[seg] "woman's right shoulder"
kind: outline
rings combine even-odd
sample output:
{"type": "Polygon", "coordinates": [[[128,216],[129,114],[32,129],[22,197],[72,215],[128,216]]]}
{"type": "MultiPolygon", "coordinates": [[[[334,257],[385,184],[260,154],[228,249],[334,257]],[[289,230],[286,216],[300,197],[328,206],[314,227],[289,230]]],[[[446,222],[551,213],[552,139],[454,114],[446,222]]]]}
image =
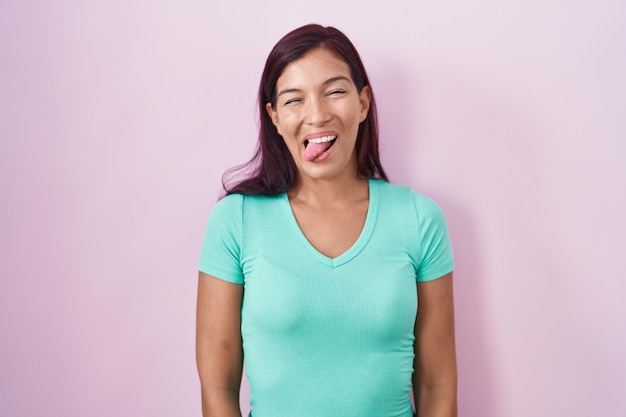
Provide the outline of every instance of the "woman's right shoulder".
{"type": "Polygon", "coordinates": [[[213,207],[211,211],[212,216],[216,213],[228,215],[232,215],[235,213],[241,213],[244,209],[244,204],[247,209],[252,209],[255,207],[261,207],[269,203],[276,201],[276,197],[271,197],[260,195],[246,195],[238,193],[232,193],[226,195],[218,200],[213,207]]]}
{"type": "Polygon", "coordinates": [[[219,198],[214,207],[214,208],[223,206],[230,207],[240,205],[243,203],[244,195],[237,193],[231,193],[219,198]]]}
{"type": "Polygon", "coordinates": [[[237,214],[242,212],[244,196],[240,194],[228,194],[217,201],[210,210],[209,219],[218,219],[222,221],[229,218],[238,217],[237,214]]]}

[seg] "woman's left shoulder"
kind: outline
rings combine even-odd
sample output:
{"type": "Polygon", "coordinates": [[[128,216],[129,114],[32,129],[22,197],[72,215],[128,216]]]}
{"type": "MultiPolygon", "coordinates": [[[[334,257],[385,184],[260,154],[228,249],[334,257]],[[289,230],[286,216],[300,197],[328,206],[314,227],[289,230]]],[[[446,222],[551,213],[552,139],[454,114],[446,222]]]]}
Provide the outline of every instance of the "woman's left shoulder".
{"type": "Polygon", "coordinates": [[[441,211],[439,204],[432,198],[408,186],[386,182],[387,181],[379,181],[379,185],[381,201],[391,202],[393,204],[412,204],[418,212],[424,214],[432,213],[433,214],[439,214],[441,211]]]}

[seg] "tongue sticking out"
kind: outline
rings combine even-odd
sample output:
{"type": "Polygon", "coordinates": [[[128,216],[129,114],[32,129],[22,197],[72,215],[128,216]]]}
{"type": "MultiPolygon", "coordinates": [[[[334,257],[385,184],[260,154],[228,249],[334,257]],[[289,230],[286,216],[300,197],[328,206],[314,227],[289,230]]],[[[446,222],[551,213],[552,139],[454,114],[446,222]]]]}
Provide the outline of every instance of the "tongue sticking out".
{"type": "Polygon", "coordinates": [[[304,161],[312,161],[316,159],[320,155],[327,150],[333,145],[334,141],[318,143],[309,142],[305,149],[304,156],[304,161]]]}

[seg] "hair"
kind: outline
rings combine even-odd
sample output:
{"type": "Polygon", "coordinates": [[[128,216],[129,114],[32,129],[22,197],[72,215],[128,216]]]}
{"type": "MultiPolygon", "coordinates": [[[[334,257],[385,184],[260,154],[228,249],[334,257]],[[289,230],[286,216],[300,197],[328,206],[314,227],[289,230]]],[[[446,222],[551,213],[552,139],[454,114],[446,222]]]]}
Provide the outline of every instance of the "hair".
{"type": "MultiPolygon", "coordinates": [[[[223,177],[222,182],[226,195],[236,193],[247,195],[277,195],[287,191],[293,187],[297,179],[297,169],[292,156],[278,132],[266,110],[266,103],[270,102],[273,108],[276,104],[276,85],[278,79],[287,65],[317,48],[324,48],[334,53],[350,67],[352,79],[360,93],[365,86],[371,87],[363,64],[355,47],[345,34],[333,27],[325,27],[315,24],[310,24],[295,29],[279,40],[268,56],[261,79],[258,95],[258,105],[260,122],[257,146],[254,155],[247,163],[227,170],[223,177]],[[245,174],[245,179],[238,179],[245,174]]],[[[378,145],[379,135],[375,100],[372,92],[369,111],[365,120],[359,125],[356,144],[357,166],[357,175],[362,178],[372,178],[388,180],[380,162],[378,145]]]]}

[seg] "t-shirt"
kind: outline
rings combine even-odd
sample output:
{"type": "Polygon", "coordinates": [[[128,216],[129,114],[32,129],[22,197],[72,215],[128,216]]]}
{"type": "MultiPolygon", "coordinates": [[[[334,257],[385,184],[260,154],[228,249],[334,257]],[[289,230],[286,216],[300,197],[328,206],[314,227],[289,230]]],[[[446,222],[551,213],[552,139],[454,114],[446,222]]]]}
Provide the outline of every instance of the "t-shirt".
{"type": "Polygon", "coordinates": [[[203,242],[199,264],[200,271],[226,281],[244,285],[241,325],[246,372],[250,389],[252,417],[412,417],[410,394],[414,352],[414,326],[417,309],[416,283],[435,279],[453,271],[453,258],[445,219],[439,207],[430,199],[408,188],[373,179],[369,183],[369,204],[365,224],[356,242],[343,254],[331,259],[318,251],[308,242],[297,223],[286,194],[271,197],[231,194],[219,201],[211,211],[203,242]]]}

